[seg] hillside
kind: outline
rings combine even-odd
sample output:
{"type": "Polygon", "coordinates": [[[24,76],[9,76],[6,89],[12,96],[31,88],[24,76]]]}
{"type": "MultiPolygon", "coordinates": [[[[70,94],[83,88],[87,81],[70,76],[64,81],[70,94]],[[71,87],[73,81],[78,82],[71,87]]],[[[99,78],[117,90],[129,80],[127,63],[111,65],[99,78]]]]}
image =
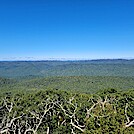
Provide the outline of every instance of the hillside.
{"type": "Polygon", "coordinates": [[[34,90],[38,90],[42,89],[44,90],[48,89],[57,90],[61,90],[77,92],[90,93],[95,93],[101,90],[108,89],[117,89],[122,91],[126,91],[129,89],[134,89],[134,77],[128,77],[102,76],[62,76],[58,77],[54,76],[54,77],[41,78],[41,77],[28,78],[18,79],[19,80],[13,79],[1,78],[0,81],[0,90],[5,92],[6,90],[9,91],[14,91],[12,90],[18,91],[22,90],[20,91],[34,90]]]}
{"type": "Polygon", "coordinates": [[[54,76],[129,76],[133,77],[134,75],[134,60],[130,60],[118,59],[112,60],[108,59],[110,60],[97,60],[77,61],[9,61],[11,62],[1,61],[0,64],[0,77],[8,77],[12,78],[21,77],[28,77],[41,76],[45,77],[54,76]]]}
{"type": "Polygon", "coordinates": [[[0,133],[3,134],[7,133],[22,134],[44,134],[42,133],[51,134],[75,134],[120,134],[133,134],[134,130],[134,114],[133,110],[134,104],[134,60],[123,60],[103,60],[81,61],[28,61],[0,62],[0,133]]]}

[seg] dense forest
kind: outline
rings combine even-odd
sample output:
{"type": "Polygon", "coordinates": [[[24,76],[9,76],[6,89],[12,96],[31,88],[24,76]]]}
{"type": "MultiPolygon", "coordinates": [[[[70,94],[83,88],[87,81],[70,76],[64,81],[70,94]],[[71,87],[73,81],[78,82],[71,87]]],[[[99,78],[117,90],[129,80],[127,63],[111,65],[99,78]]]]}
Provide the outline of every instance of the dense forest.
{"type": "Polygon", "coordinates": [[[32,61],[0,62],[0,134],[83,134],[134,134],[134,60],[125,60],[119,59],[117,60],[103,60],[81,61],[32,61]]]}
{"type": "Polygon", "coordinates": [[[111,60],[110,59],[108,60],[97,60],[77,61],[20,61],[0,62],[0,76],[5,77],[10,77],[14,78],[23,77],[30,77],[41,76],[45,77],[54,76],[124,76],[134,76],[134,60],[115,59],[111,60]]]}

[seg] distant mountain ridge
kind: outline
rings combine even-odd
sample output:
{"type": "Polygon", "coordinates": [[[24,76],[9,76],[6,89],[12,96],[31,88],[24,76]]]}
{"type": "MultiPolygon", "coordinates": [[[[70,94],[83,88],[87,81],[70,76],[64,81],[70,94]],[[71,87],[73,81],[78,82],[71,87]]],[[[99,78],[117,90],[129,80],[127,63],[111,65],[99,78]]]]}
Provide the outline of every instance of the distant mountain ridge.
{"type": "Polygon", "coordinates": [[[94,60],[70,60],[64,61],[58,60],[54,60],[26,61],[0,61],[0,77],[22,77],[41,76],[45,77],[54,76],[128,76],[133,77],[134,75],[134,59],[98,59],[94,60]]]}

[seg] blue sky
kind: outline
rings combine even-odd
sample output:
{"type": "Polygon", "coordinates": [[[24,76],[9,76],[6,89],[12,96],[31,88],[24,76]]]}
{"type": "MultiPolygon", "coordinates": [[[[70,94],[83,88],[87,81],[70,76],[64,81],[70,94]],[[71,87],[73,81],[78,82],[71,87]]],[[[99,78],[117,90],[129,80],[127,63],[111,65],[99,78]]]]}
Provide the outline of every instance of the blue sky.
{"type": "Polygon", "coordinates": [[[134,0],[0,0],[0,60],[6,59],[9,60],[14,58],[19,59],[27,59],[33,56],[35,59],[56,58],[78,58],[83,59],[118,58],[134,58],[134,0]]]}

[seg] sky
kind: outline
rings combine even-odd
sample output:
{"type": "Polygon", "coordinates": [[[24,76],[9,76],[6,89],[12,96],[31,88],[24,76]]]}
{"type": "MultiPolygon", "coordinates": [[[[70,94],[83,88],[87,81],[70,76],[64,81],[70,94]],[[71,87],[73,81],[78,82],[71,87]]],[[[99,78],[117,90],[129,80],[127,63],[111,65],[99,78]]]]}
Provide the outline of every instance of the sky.
{"type": "Polygon", "coordinates": [[[56,59],[60,58],[67,59],[93,59],[116,58],[134,58],[134,0],[0,0],[0,60],[16,60],[39,59],[56,59]]]}

